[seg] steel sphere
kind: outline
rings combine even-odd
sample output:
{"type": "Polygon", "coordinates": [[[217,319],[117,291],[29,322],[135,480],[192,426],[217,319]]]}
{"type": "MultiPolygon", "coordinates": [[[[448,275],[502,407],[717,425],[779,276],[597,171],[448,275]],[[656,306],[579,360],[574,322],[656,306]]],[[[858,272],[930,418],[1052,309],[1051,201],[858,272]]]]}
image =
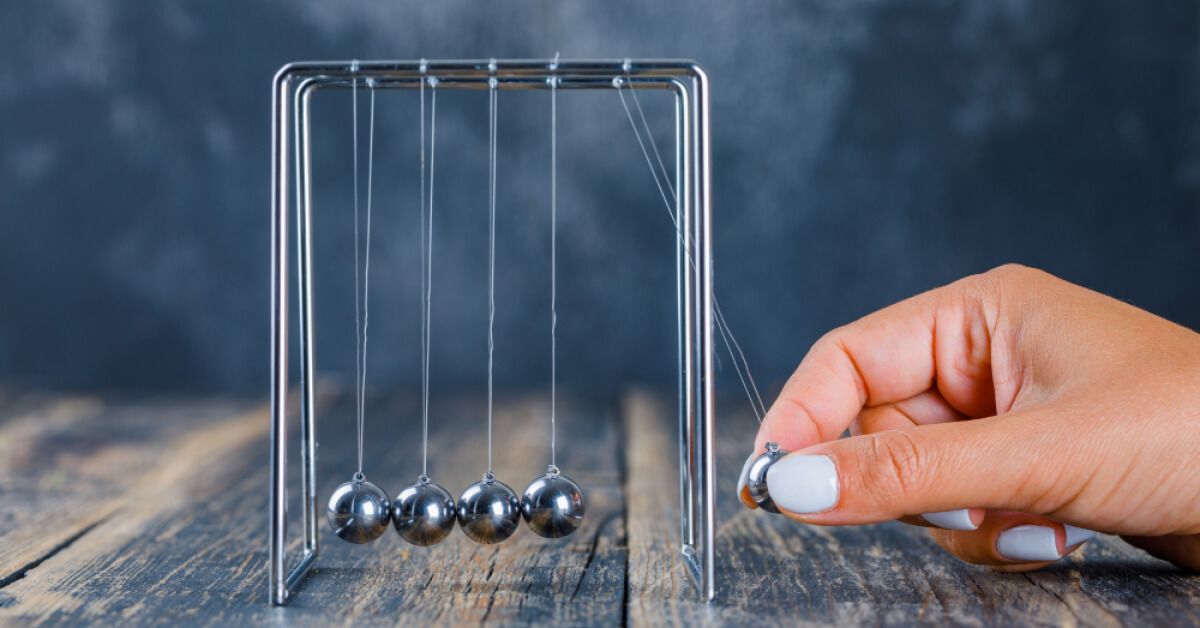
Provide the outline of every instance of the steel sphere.
{"type": "Polygon", "coordinates": [[[453,529],[456,521],[457,511],[453,496],[442,487],[423,475],[418,481],[402,490],[396,497],[393,503],[393,515],[392,522],[396,530],[403,539],[411,544],[424,547],[439,543],[447,537],[453,529]]]}
{"type": "Polygon", "coordinates": [[[578,484],[565,475],[561,475],[556,467],[551,466],[544,475],[534,479],[525,491],[521,500],[521,512],[529,528],[540,536],[547,538],[560,538],[571,534],[581,525],[586,510],[583,493],[578,484]]]}
{"type": "Polygon", "coordinates": [[[767,443],[767,450],[753,461],[747,473],[746,486],[751,497],[760,508],[771,513],[779,514],[780,511],[771,498],[768,490],[767,479],[767,472],[773,464],[788,453],[780,449],[777,443],[767,443]]]}
{"type": "Polygon", "coordinates": [[[335,534],[343,540],[358,544],[368,543],[378,538],[386,531],[391,515],[391,503],[385,491],[367,480],[359,473],[353,479],[338,486],[331,496],[327,506],[327,519],[335,534]]]}
{"type": "Polygon", "coordinates": [[[479,482],[474,483],[465,490],[459,500],[457,510],[457,519],[465,534],[474,541],[483,544],[491,544],[501,542],[508,538],[516,531],[520,518],[520,505],[516,493],[507,485],[497,480],[489,473],[479,482]]]}

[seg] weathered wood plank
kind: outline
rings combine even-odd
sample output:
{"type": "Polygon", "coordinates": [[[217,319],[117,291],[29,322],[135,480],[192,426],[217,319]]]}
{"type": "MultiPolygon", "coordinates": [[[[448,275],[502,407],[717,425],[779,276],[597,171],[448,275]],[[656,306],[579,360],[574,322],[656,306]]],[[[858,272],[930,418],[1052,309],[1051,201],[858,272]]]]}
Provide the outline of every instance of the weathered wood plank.
{"type": "MultiPolygon", "coordinates": [[[[144,471],[158,464],[164,447],[172,446],[212,420],[244,412],[248,405],[241,401],[205,400],[196,404],[178,400],[120,401],[81,396],[67,397],[8,392],[5,396],[0,414],[0,503],[5,504],[0,513],[0,587],[20,579],[28,569],[114,514],[132,489],[147,480],[144,471]]],[[[232,438],[249,436],[241,432],[230,432],[232,438]]]]}
{"type": "Polygon", "coordinates": [[[718,432],[718,602],[707,606],[696,601],[677,556],[676,463],[673,412],[656,396],[634,393],[625,402],[629,487],[629,620],[636,625],[707,623],[778,623],[819,625],[945,623],[971,625],[1049,624],[1054,625],[1171,625],[1200,623],[1200,577],[1187,575],[1111,537],[1099,537],[1068,561],[1033,574],[1005,574],[961,563],[942,552],[921,528],[898,523],[848,528],[807,527],[778,516],[744,509],[735,497],[736,473],[740,470],[757,425],[747,411],[722,412],[718,432]]]}
{"type": "MultiPolygon", "coordinates": [[[[231,624],[282,622],[299,624],[523,622],[553,622],[565,624],[621,623],[625,556],[615,404],[560,402],[560,463],[585,488],[590,512],[584,525],[574,536],[555,541],[540,539],[523,527],[511,540],[497,546],[477,546],[458,533],[433,549],[410,548],[392,532],[368,547],[339,542],[321,521],[322,553],[318,568],[286,609],[266,606],[266,524],[268,479],[265,412],[213,421],[176,440],[165,440],[134,474],[141,479],[118,499],[119,505],[80,539],[57,552],[4,589],[0,620],[231,624]]],[[[480,399],[454,399],[433,405],[431,470],[437,480],[456,493],[482,474],[486,461],[484,406],[480,399]]],[[[367,427],[367,475],[393,494],[420,472],[419,413],[413,401],[395,398],[371,403],[367,427]]],[[[497,476],[519,491],[548,461],[545,403],[537,399],[514,399],[497,404],[496,465],[497,476]]],[[[318,475],[322,500],[355,467],[352,403],[343,397],[322,412],[319,430],[318,475]]],[[[124,417],[109,417],[116,430],[124,417]]]]}
{"type": "MultiPolygon", "coordinates": [[[[679,560],[676,432],[668,406],[655,395],[631,395],[620,408],[606,400],[580,399],[560,401],[560,463],[586,490],[590,509],[584,528],[568,539],[546,542],[524,529],[501,546],[478,547],[457,532],[444,544],[427,550],[407,546],[391,533],[366,548],[341,543],[321,521],[323,552],[318,568],[288,608],[266,606],[267,419],[264,410],[238,401],[107,401],[39,396],[0,390],[0,518],[0,567],[15,574],[0,585],[0,623],[68,622],[225,624],[548,623],[575,625],[724,623],[889,624],[923,623],[1105,625],[1198,624],[1200,578],[1187,576],[1109,537],[1090,543],[1082,556],[1035,574],[1000,574],[960,563],[944,555],[919,529],[897,524],[842,529],[809,527],[741,508],[733,494],[735,475],[755,426],[747,413],[722,413],[719,428],[719,601],[699,604],[679,560]]],[[[454,397],[434,400],[431,468],[435,478],[456,493],[480,475],[486,460],[483,402],[477,398],[454,397]]],[[[394,494],[420,471],[419,414],[413,399],[391,397],[370,403],[367,428],[368,475],[394,494]]],[[[534,395],[498,403],[496,471],[518,491],[544,466],[547,457],[545,401],[534,395]]],[[[321,500],[354,468],[353,402],[341,395],[321,402],[319,475],[321,500]]],[[[293,513],[299,512],[296,465],[291,465],[293,513]]]]}

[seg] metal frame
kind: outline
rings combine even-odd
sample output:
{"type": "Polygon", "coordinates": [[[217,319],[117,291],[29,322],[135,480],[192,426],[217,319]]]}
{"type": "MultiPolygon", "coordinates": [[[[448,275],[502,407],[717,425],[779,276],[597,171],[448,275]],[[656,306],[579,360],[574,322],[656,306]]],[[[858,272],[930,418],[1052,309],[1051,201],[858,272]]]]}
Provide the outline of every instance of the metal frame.
{"type": "Polygon", "coordinates": [[[488,90],[490,79],[497,79],[497,89],[548,89],[553,77],[559,89],[611,89],[624,83],[625,88],[672,90],[676,97],[676,210],[682,234],[676,238],[679,371],[680,480],[682,556],[703,600],[710,601],[715,597],[715,497],[713,313],[708,75],[691,61],[624,60],[566,61],[502,60],[461,61],[310,62],[287,64],[275,75],[273,86],[271,309],[271,463],[270,604],[285,605],[315,563],[319,552],[315,464],[314,356],[312,314],[311,159],[309,141],[309,101],[315,90],[350,87],[355,79],[373,78],[377,89],[418,88],[425,77],[437,77],[439,89],[488,90]],[[287,498],[286,486],[288,393],[288,268],[288,157],[295,159],[296,225],[299,304],[301,477],[304,541],[301,557],[287,570],[287,498]],[[293,124],[294,150],[289,142],[288,125],[293,124]]]}

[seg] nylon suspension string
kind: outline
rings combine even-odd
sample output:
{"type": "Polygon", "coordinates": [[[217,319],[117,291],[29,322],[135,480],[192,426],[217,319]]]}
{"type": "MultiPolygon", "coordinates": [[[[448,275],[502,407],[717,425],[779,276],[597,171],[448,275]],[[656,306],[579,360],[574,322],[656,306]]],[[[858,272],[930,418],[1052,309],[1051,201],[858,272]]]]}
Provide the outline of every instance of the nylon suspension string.
{"type": "MultiPolygon", "coordinates": [[[[674,204],[678,198],[652,134],[628,72],[629,64],[627,60],[626,65],[627,72],[625,76],[615,78],[613,82],[628,120],[677,235],[684,248],[690,266],[696,270],[696,263],[692,255],[694,242],[690,234],[684,234],[674,204]],[[636,122],[624,94],[625,88],[629,88],[642,128],[636,122]],[[643,140],[643,129],[647,138],[643,140]]],[[[761,424],[766,413],[766,408],[740,344],[729,327],[714,292],[713,298],[714,316],[717,329],[730,356],[740,383],[757,420],[761,424]]]]}

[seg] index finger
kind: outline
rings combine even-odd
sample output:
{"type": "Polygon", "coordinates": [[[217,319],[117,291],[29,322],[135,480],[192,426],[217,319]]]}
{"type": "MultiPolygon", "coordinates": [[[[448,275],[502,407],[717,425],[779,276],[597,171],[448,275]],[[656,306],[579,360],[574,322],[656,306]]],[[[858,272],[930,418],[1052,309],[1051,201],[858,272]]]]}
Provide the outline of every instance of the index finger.
{"type": "Polygon", "coordinates": [[[863,408],[902,401],[937,387],[951,405],[968,415],[986,414],[991,406],[990,336],[995,315],[986,281],[977,276],[909,298],[828,333],[815,343],[788,381],[766,415],[756,437],[755,450],[760,452],[767,442],[777,442],[783,450],[793,451],[839,437],[863,408]]]}

